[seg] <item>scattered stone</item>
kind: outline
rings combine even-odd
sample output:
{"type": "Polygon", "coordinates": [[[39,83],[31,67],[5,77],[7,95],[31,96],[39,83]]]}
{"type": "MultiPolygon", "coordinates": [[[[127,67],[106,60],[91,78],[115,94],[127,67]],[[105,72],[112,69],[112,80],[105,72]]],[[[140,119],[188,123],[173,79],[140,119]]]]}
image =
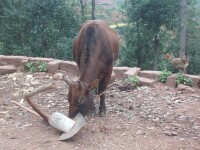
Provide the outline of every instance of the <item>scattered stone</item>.
{"type": "Polygon", "coordinates": [[[192,87],[187,87],[184,92],[186,94],[190,94],[195,92],[195,89],[191,88],[192,87]]]}
{"type": "Polygon", "coordinates": [[[45,72],[36,72],[31,74],[35,77],[42,77],[43,75],[43,77],[47,75],[47,73],[45,72]]]}
{"type": "Polygon", "coordinates": [[[177,132],[173,131],[164,131],[165,134],[169,136],[177,136],[179,134],[177,132]]]}
{"type": "Polygon", "coordinates": [[[183,84],[178,84],[177,86],[177,90],[182,91],[186,89],[187,87],[188,89],[188,86],[183,84]]]}
{"type": "Polygon", "coordinates": [[[129,110],[133,110],[133,106],[129,106],[129,108],[128,106],[129,110]]]}
{"type": "Polygon", "coordinates": [[[60,73],[56,73],[53,77],[52,79],[55,80],[62,80],[62,75],[64,74],[60,73]]]}
{"type": "Polygon", "coordinates": [[[189,94],[196,92],[194,91],[196,90],[191,87],[183,84],[178,84],[177,89],[177,90],[182,91],[184,92],[182,93],[189,94]]]}
{"type": "Polygon", "coordinates": [[[34,78],[35,77],[31,74],[29,74],[25,76],[27,80],[33,80],[34,78]]]}
{"type": "Polygon", "coordinates": [[[9,138],[11,139],[17,139],[17,137],[13,136],[11,137],[9,138]]]}
{"type": "Polygon", "coordinates": [[[132,83],[127,81],[127,82],[122,83],[124,84],[118,85],[118,88],[122,91],[130,91],[136,88],[136,85],[132,83]]]}

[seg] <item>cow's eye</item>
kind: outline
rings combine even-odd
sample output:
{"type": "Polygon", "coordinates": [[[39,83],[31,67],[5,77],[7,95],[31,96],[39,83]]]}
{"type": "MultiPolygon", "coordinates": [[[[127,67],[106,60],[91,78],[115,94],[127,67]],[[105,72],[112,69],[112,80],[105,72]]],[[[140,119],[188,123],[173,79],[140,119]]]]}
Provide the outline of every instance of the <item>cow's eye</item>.
{"type": "Polygon", "coordinates": [[[82,105],[84,102],[83,96],[79,96],[77,100],[77,104],[80,105],[82,105]]]}

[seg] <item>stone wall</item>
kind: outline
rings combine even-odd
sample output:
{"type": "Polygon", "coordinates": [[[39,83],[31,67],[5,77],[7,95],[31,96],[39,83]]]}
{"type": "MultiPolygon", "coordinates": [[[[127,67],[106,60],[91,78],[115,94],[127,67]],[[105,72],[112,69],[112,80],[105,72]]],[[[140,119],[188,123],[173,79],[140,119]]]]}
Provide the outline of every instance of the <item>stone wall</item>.
{"type": "MultiPolygon", "coordinates": [[[[75,62],[58,60],[57,59],[47,58],[32,57],[20,56],[8,56],[0,55],[0,75],[3,75],[13,73],[19,71],[24,71],[25,65],[27,62],[31,62],[42,61],[47,63],[47,72],[51,74],[55,74],[59,71],[63,71],[67,73],[69,75],[79,75],[78,70],[78,68],[75,62]]],[[[152,86],[153,86],[156,81],[158,76],[161,72],[160,71],[156,71],[146,70],[141,71],[141,69],[136,67],[131,68],[129,67],[114,67],[113,70],[112,77],[112,81],[116,79],[121,79],[126,77],[130,75],[134,75],[138,76],[140,81],[141,85],[152,86]]],[[[190,75],[186,74],[183,76],[192,78],[193,82],[193,87],[198,88],[200,88],[200,76],[190,75]]],[[[173,75],[167,78],[167,85],[170,87],[176,88],[175,77],[175,75],[173,75]]]]}

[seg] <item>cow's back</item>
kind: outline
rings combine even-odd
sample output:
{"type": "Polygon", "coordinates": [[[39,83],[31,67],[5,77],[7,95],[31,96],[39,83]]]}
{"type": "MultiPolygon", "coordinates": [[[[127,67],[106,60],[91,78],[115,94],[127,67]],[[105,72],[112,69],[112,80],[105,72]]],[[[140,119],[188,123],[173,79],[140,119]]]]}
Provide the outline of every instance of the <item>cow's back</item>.
{"type": "Polygon", "coordinates": [[[111,29],[106,22],[99,20],[91,20],[83,24],[74,42],[73,49],[73,55],[75,60],[80,68],[81,67],[81,63],[85,61],[81,60],[88,56],[83,55],[83,52],[85,52],[89,49],[90,56],[87,57],[94,57],[96,56],[99,60],[104,62],[107,64],[113,63],[113,62],[116,58],[118,54],[119,49],[118,42],[118,38],[116,32],[111,29]]]}

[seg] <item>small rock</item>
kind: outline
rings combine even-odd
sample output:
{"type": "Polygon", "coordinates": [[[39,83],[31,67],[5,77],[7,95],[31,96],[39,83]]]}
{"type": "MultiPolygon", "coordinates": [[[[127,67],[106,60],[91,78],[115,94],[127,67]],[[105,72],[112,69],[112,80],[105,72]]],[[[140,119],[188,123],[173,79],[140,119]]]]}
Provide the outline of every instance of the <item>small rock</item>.
{"type": "Polygon", "coordinates": [[[121,133],[121,136],[125,136],[126,134],[127,133],[123,133],[122,135],[121,133]]]}
{"type": "Polygon", "coordinates": [[[177,132],[173,131],[164,131],[165,134],[169,136],[177,136],[179,134],[177,132]]]}
{"type": "Polygon", "coordinates": [[[17,137],[10,137],[10,139],[17,139],[17,137]]]}
{"type": "Polygon", "coordinates": [[[154,123],[155,122],[159,122],[161,120],[157,117],[155,118],[153,118],[154,123]]]}
{"type": "Polygon", "coordinates": [[[133,110],[133,106],[129,106],[128,108],[129,110],[133,110]]]}
{"type": "Polygon", "coordinates": [[[181,91],[185,90],[188,86],[187,86],[183,84],[178,84],[177,86],[177,90],[181,91]]]}
{"type": "Polygon", "coordinates": [[[193,88],[189,87],[187,87],[184,92],[186,94],[190,94],[195,92],[195,90],[193,88]]]}
{"type": "Polygon", "coordinates": [[[62,80],[62,75],[64,74],[60,73],[56,73],[53,77],[53,80],[62,80]]]}

